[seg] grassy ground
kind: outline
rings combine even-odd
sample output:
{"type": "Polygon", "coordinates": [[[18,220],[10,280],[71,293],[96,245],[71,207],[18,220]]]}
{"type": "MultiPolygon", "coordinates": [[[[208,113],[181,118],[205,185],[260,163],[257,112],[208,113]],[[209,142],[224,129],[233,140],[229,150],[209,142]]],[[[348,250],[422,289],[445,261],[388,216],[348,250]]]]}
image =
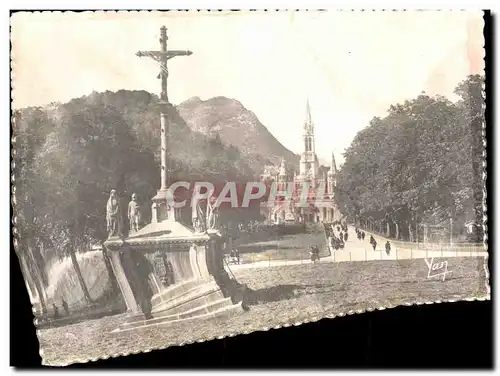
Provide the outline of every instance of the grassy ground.
{"type": "Polygon", "coordinates": [[[316,225],[312,226],[308,226],[305,233],[270,236],[266,234],[257,232],[258,233],[249,234],[235,242],[235,246],[240,252],[242,263],[254,262],[268,260],[293,260],[308,259],[311,245],[317,245],[320,250],[320,257],[324,257],[329,255],[329,251],[326,242],[325,233],[321,225],[316,225]]]}
{"type": "Polygon", "coordinates": [[[314,264],[235,270],[236,279],[248,285],[250,311],[242,311],[224,318],[212,319],[205,318],[164,325],[159,327],[144,328],[128,332],[110,333],[126,319],[124,315],[103,318],[60,328],[40,330],[39,337],[45,364],[59,365],[161,348],[198,340],[245,333],[302,322],[351,311],[374,309],[384,306],[393,306],[410,303],[464,299],[487,296],[484,258],[448,258],[450,273],[445,281],[427,278],[428,268],[423,260],[378,261],[314,264]]]}

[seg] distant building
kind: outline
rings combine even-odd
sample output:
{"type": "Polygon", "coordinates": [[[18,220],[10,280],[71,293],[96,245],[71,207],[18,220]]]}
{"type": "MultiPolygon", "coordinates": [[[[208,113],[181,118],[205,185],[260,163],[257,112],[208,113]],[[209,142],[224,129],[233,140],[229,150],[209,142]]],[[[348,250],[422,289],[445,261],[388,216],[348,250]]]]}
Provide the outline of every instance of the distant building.
{"type": "Polygon", "coordinates": [[[292,221],[299,222],[331,222],[342,218],[334,199],[334,189],[336,185],[337,170],[333,152],[331,167],[320,166],[315,150],[314,126],[312,121],[309,103],[307,101],[306,112],[306,117],[303,130],[304,151],[301,153],[298,173],[287,169],[285,160],[281,159],[281,166],[267,165],[260,177],[262,181],[269,184],[276,182],[280,191],[286,191],[288,184],[293,184],[293,191],[292,198],[287,204],[278,201],[273,206],[269,207],[267,202],[263,202],[261,206],[261,212],[270,221],[274,223],[283,223],[292,221]],[[304,183],[308,183],[310,188],[307,194],[307,205],[298,205],[301,195],[301,190],[304,183]]]}

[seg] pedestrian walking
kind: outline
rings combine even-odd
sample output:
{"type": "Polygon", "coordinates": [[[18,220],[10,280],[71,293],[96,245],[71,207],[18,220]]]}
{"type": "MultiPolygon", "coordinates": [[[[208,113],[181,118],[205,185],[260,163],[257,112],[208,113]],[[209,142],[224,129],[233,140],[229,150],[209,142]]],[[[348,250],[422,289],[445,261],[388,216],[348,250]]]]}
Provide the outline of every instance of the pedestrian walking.
{"type": "Polygon", "coordinates": [[[361,235],[363,242],[365,238],[365,234],[364,230],[361,234],[361,235]]]}
{"type": "Polygon", "coordinates": [[[340,240],[336,237],[334,235],[333,239],[334,237],[334,246],[335,250],[337,250],[341,247],[340,240]]]}
{"type": "Polygon", "coordinates": [[[56,306],[54,302],[52,305],[54,313],[53,314],[53,319],[55,320],[60,318],[59,310],[57,306],[56,306]]]}
{"type": "Polygon", "coordinates": [[[389,255],[391,250],[391,246],[389,241],[387,241],[385,245],[385,247],[387,255],[389,255]]]}
{"type": "Polygon", "coordinates": [[[310,254],[311,256],[311,262],[315,263],[320,260],[319,255],[319,247],[317,246],[311,246],[310,254]]]}
{"type": "Polygon", "coordinates": [[[63,297],[62,302],[62,306],[67,316],[69,316],[70,313],[68,304],[67,303],[64,299],[63,297]]]}
{"type": "Polygon", "coordinates": [[[345,232],[344,237],[344,241],[347,242],[348,238],[348,234],[349,233],[345,232]]]}
{"type": "Polygon", "coordinates": [[[235,249],[231,249],[230,253],[230,257],[231,263],[236,264],[234,263],[238,263],[238,258],[237,251],[235,249]]]}

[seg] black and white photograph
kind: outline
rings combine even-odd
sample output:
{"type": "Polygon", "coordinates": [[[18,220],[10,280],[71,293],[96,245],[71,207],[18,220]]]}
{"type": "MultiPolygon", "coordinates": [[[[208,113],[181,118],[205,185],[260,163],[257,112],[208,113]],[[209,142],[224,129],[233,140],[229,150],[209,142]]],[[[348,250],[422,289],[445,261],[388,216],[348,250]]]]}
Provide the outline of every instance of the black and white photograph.
{"type": "Polygon", "coordinates": [[[31,302],[43,365],[64,366],[294,325],[401,306],[490,299],[485,174],[485,77],[483,19],[482,11],[327,11],[316,11],[26,12],[11,13],[12,127],[12,180],[13,232],[15,251],[31,302]]]}

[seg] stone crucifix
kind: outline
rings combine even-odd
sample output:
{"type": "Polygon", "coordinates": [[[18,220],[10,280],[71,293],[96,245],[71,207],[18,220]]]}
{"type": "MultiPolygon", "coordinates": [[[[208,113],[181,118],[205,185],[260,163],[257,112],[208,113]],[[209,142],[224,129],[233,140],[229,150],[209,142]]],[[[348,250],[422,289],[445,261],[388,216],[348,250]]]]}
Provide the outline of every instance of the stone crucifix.
{"type": "Polygon", "coordinates": [[[167,64],[168,60],[177,56],[188,56],[192,54],[192,52],[188,50],[167,50],[167,28],[163,25],[160,30],[160,51],[140,51],[136,53],[137,56],[142,57],[148,57],[160,63],[160,73],[157,77],[161,79],[161,92],[160,96],[161,114],[161,186],[160,191],[166,191],[167,189],[168,174],[167,170],[168,162],[168,135],[169,131],[168,110],[171,105],[168,99],[167,89],[168,69],[167,64]]]}

